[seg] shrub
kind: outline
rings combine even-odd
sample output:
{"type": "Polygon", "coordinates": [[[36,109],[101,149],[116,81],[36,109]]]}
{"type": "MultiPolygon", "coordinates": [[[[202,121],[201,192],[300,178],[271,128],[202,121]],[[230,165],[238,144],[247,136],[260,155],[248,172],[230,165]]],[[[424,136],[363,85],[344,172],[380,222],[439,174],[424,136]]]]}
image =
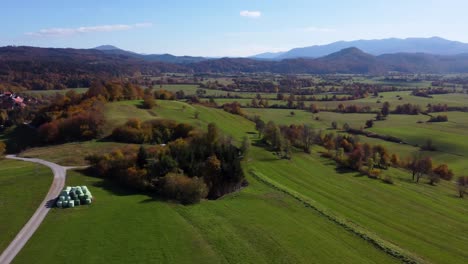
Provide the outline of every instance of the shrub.
{"type": "Polygon", "coordinates": [[[448,120],[448,119],[447,115],[437,115],[439,116],[434,116],[430,118],[428,122],[447,122],[448,120]]]}
{"type": "Polygon", "coordinates": [[[394,182],[392,176],[388,175],[385,175],[383,179],[382,180],[383,182],[389,184],[393,184],[394,182]]]}
{"type": "Polygon", "coordinates": [[[208,189],[206,185],[201,178],[195,177],[191,178],[181,174],[169,173],[163,179],[163,181],[161,193],[166,197],[170,199],[174,199],[184,204],[191,204],[198,203],[202,199],[206,197],[208,193],[208,189]]]}
{"type": "Polygon", "coordinates": [[[374,169],[369,170],[368,173],[368,177],[371,178],[375,179],[379,178],[380,174],[381,174],[381,170],[379,169],[374,168],[374,169]]]}

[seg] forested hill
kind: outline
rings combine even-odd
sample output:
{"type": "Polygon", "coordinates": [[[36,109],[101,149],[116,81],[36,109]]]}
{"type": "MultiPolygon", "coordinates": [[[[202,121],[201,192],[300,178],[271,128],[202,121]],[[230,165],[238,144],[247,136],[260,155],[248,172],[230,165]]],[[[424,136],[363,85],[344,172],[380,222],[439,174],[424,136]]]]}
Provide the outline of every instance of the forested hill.
{"type": "Polygon", "coordinates": [[[452,55],[435,55],[420,53],[400,53],[375,56],[363,52],[356,48],[348,48],[321,58],[313,59],[290,59],[279,61],[262,61],[245,58],[230,58],[212,59],[189,63],[173,63],[157,61],[151,61],[123,53],[111,53],[95,49],[69,49],[22,47],[10,47],[0,47],[0,82],[7,83],[30,82],[25,86],[36,89],[30,86],[40,86],[41,80],[49,80],[60,79],[63,84],[69,87],[86,86],[85,81],[97,77],[131,77],[143,75],[155,75],[162,72],[179,73],[241,73],[268,72],[286,74],[298,74],[302,73],[319,74],[341,73],[352,74],[382,74],[392,71],[407,73],[459,73],[468,72],[468,54],[452,55]]]}

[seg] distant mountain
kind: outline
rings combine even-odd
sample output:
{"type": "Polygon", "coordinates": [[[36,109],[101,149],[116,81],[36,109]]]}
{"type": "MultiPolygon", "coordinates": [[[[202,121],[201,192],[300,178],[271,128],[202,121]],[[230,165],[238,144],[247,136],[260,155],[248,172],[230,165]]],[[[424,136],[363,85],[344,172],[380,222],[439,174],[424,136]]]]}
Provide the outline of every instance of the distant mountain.
{"type": "Polygon", "coordinates": [[[94,48],[94,49],[103,51],[116,50],[122,50],[112,45],[102,45],[100,46],[94,48]]]}
{"type": "Polygon", "coordinates": [[[185,64],[197,62],[208,59],[203,57],[179,56],[175,56],[170,54],[141,54],[129,51],[124,50],[111,45],[103,45],[93,48],[93,49],[102,51],[108,54],[112,54],[131,57],[141,59],[148,61],[154,61],[170,63],[181,64],[185,64]]]}
{"type": "Polygon", "coordinates": [[[456,41],[452,41],[437,37],[433,37],[431,38],[413,38],[401,39],[393,38],[377,40],[340,41],[325,45],[319,45],[301,48],[296,48],[274,57],[273,59],[279,60],[291,58],[317,58],[325,56],[329,54],[334,53],[346,48],[355,47],[367,53],[378,56],[383,54],[404,53],[424,53],[438,55],[453,55],[465,53],[468,53],[468,44],[456,41]]]}
{"type": "Polygon", "coordinates": [[[256,59],[262,59],[269,60],[274,59],[284,54],[286,52],[268,52],[259,54],[249,57],[249,58],[256,59]]]}

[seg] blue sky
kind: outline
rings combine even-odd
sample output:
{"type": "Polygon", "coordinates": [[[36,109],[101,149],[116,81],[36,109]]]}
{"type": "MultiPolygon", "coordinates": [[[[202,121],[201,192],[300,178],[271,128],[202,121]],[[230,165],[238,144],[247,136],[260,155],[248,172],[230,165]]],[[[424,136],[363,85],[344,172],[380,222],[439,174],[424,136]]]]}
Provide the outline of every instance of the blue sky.
{"type": "Polygon", "coordinates": [[[342,40],[419,37],[438,36],[453,40],[468,42],[467,26],[468,22],[468,1],[464,0],[353,0],[346,1],[330,0],[295,0],[279,1],[241,0],[233,1],[217,0],[182,1],[134,0],[130,1],[88,0],[0,0],[3,25],[0,29],[0,46],[11,45],[24,45],[46,47],[58,47],[89,48],[105,44],[110,44],[125,49],[143,53],[169,53],[178,55],[229,56],[246,56],[269,51],[283,51],[293,48],[327,43],[342,40]]]}

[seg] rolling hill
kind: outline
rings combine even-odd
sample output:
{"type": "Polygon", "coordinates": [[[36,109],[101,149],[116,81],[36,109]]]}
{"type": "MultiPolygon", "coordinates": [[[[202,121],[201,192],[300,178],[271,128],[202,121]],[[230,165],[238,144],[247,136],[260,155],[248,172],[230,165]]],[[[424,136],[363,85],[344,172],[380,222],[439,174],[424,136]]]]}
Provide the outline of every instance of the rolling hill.
{"type": "Polygon", "coordinates": [[[165,62],[168,63],[183,64],[192,63],[206,60],[208,59],[203,57],[181,56],[177,56],[169,54],[141,54],[129,51],[124,50],[111,45],[104,45],[93,48],[94,50],[98,50],[108,54],[123,55],[147,61],[165,62]]]}

